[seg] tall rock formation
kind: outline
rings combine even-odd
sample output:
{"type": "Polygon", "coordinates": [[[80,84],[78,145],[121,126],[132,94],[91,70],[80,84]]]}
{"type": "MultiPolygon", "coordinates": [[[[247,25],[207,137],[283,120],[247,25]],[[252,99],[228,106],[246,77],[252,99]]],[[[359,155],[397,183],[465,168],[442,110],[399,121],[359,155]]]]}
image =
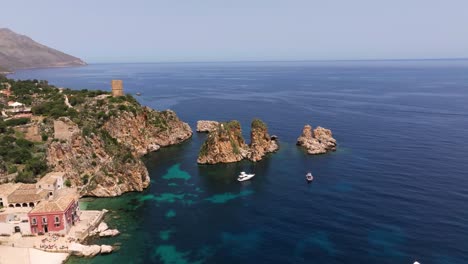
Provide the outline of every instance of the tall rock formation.
{"type": "Polygon", "coordinates": [[[226,123],[220,123],[214,131],[210,132],[207,139],[202,145],[197,162],[201,164],[229,163],[239,161],[245,158],[248,152],[248,148],[242,136],[241,126],[239,122],[234,120],[226,123]]]}
{"type": "Polygon", "coordinates": [[[314,131],[310,125],[305,125],[303,129],[302,134],[297,140],[297,145],[306,148],[307,152],[312,155],[318,154],[322,154],[326,153],[330,151],[335,151],[337,146],[336,141],[333,137],[331,130],[319,126],[314,131]]]}
{"type": "Polygon", "coordinates": [[[240,123],[237,121],[232,121],[225,123],[220,123],[216,129],[210,132],[206,140],[201,148],[197,162],[201,164],[232,163],[240,161],[244,159],[248,159],[255,162],[260,160],[268,153],[276,151],[279,148],[276,140],[272,140],[269,135],[266,124],[257,119],[252,122],[251,133],[251,144],[248,146],[243,138],[240,123]]]}
{"type": "Polygon", "coordinates": [[[268,133],[268,129],[265,123],[258,119],[254,119],[251,124],[251,143],[249,146],[250,150],[247,157],[249,159],[252,161],[260,161],[267,153],[276,152],[279,148],[278,144],[277,144],[276,140],[272,140],[268,133]]]}
{"type": "Polygon", "coordinates": [[[59,67],[80,66],[87,64],[80,59],[43,45],[38,43],[26,36],[18,34],[6,28],[0,28],[0,72],[12,71],[14,70],[32,68],[59,67]]]}

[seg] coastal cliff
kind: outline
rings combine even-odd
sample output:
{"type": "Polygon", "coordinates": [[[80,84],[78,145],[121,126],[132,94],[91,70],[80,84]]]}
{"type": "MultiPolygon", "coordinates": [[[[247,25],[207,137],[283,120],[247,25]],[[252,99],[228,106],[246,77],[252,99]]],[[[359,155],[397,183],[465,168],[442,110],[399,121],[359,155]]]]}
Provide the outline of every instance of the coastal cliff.
{"type": "Polygon", "coordinates": [[[63,172],[65,176],[65,185],[78,188],[82,196],[110,197],[133,191],[140,191],[149,186],[150,182],[148,171],[140,158],[149,152],[185,141],[192,136],[192,131],[188,124],[181,121],[172,110],[158,111],[140,105],[131,95],[112,97],[109,92],[99,91],[59,89],[50,85],[45,81],[16,81],[0,77],[0,81],[5,89],[0,91],[8,92],[9,100],[20,106],[16,108],[7,105],[5,100],[0,100],[3,109],[0,119],[0,149],[8,158],[0,161],[0,176],[12,175],[15,181],[33,183],[40,177],[50,171],[63,172]]]}
{"type": "Polygon", "coordinates": [[[119,115],[113,116],[103,126],[109,133],[114,138],[120,143],[128,147],[137,156],[141,156],[153,151],[155,151],[162,147],[178,144],[192,136],[192,130],[188,124],[180,121],[175,112],[168,110],[160,112],[155,111],[147,107],[143,107],[141,112],[135,114],[131,112],[125,112],[119,115]]]}
{"type": "MultiPolygon", "coordinates": [[[[65,131],[74,131],[67,140],[61,140],[50,144],[47,153],[48,164],[56,170],[65,171],[76,186],[82,186],[82,195],[103,197],[120,195],[125,192],[140,191],[149,186],[149,178],[147,169],[139,158],[148,153],[164,147],[180,143],[186,140],[192,136],[192,131],[188,124],[181,121],[173,111],[169,110],[159,112],[140,105],[127,97],[116,103],[104,103],[99,107],[103,116],[100,123],[93,124],[88,122],[80,129],[77,125],[69,124],[65,131]]],[[[90,101],[90,107],[96,107],[97,102],[90,101]]],[[[103,100],[116,101],[111,96],[103,100]]],[[[55,138],[60,137],[55,128],[55,138]]],[[[57,120],[53,126],[57,128],[57,120]]]]}
{"type": "Polygon", "coordinates": [[[310,125],[305,125],[302,132],[301,136],[297,140],[297,145],[305,148],[308,154],[314,155],[319,154],[323,154],[332,151],[336,151],[337,144],[335,139],[333,138],[331,130],[319,126],[314,131],[310,125]]]}
{"type": "Polygon", "coordinates": [[[70,127],[77,127],[76,131],[69,135],[69,139],[54,140],[48,145],[46,158],[49,166],[52,170],[65,172],[72,185],[82,187],[81,195],[88,196],[97,196],[102,197],[117,196],[129,191],[140,191],[149,186],[150,181],[148,172],[143,162],[133,155],[129,154],[130,149],[116,149],[121,147],[104,131],[87,135],[80,129],[69,118],[61,118],[59,122],[63,122],[70,127]]]}
{"type": "Polygon", "coordinates": [[[232,121],[224,123],[220,123],[217,128],[211,131],[202,146],[197,161],[200,164],[212,164],[237,162],[246,159],[256,162],[261,160],[266,154],[276,151],[279,147],[276,141],[270,138],[266,124],[257,119],[252,122],[251,129],[251,144],[247,145],[242,135],[241,127],[239,121],[232,121]]]}

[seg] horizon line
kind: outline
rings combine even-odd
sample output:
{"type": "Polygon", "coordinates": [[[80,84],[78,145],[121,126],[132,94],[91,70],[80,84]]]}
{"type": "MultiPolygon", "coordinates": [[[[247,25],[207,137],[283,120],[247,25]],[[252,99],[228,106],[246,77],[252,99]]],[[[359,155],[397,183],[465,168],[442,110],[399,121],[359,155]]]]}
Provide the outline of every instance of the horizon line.
{"type": "Polygon", "coordinates": [[[184,63],[251,63],[258,62],[256,63],[267,62],[366,62],[389,61],[461,61],[468,60],[468,57],[460,57],[456,58],[419,58],[421,59],[413,58],[381,59],[331,59],[313,60],[315,59],[307,60],[309,59],[301,60],[212,60],[202,61],[204,60],[196,61],[116,61],[110,62],[112,61],[104,62],[106,61],[90,62],[85,62],[88,64],[145,64],[184,63]]]}

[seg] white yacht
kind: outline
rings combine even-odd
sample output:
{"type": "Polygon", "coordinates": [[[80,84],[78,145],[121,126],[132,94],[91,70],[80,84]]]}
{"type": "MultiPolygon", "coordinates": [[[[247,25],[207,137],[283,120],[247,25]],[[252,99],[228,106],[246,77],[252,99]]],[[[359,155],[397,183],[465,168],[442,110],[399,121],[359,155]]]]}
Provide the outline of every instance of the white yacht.
{"type": "Polygon", "coordinates": [[[237,180],[241,182],[244,181],[248,180],[255,176],[255,174],[246,174],[245,172],[241,172],[240,175],[239,175],[237,180]]]}

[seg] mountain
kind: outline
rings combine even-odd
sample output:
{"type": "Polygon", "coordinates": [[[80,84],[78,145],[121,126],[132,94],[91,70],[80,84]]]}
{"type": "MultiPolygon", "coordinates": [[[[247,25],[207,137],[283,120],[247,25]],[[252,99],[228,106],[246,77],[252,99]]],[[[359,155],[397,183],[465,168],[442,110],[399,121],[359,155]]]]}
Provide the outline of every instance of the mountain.
{"type": "Polygon", "coordinates": [[[26,36],[18,34],[6,28],[0,28],[0,72],[3,72],[21,69],[34,68],[59,67],[79,66],[87,64],[80,59],[43,45],[38,43],[26,36]]]}

